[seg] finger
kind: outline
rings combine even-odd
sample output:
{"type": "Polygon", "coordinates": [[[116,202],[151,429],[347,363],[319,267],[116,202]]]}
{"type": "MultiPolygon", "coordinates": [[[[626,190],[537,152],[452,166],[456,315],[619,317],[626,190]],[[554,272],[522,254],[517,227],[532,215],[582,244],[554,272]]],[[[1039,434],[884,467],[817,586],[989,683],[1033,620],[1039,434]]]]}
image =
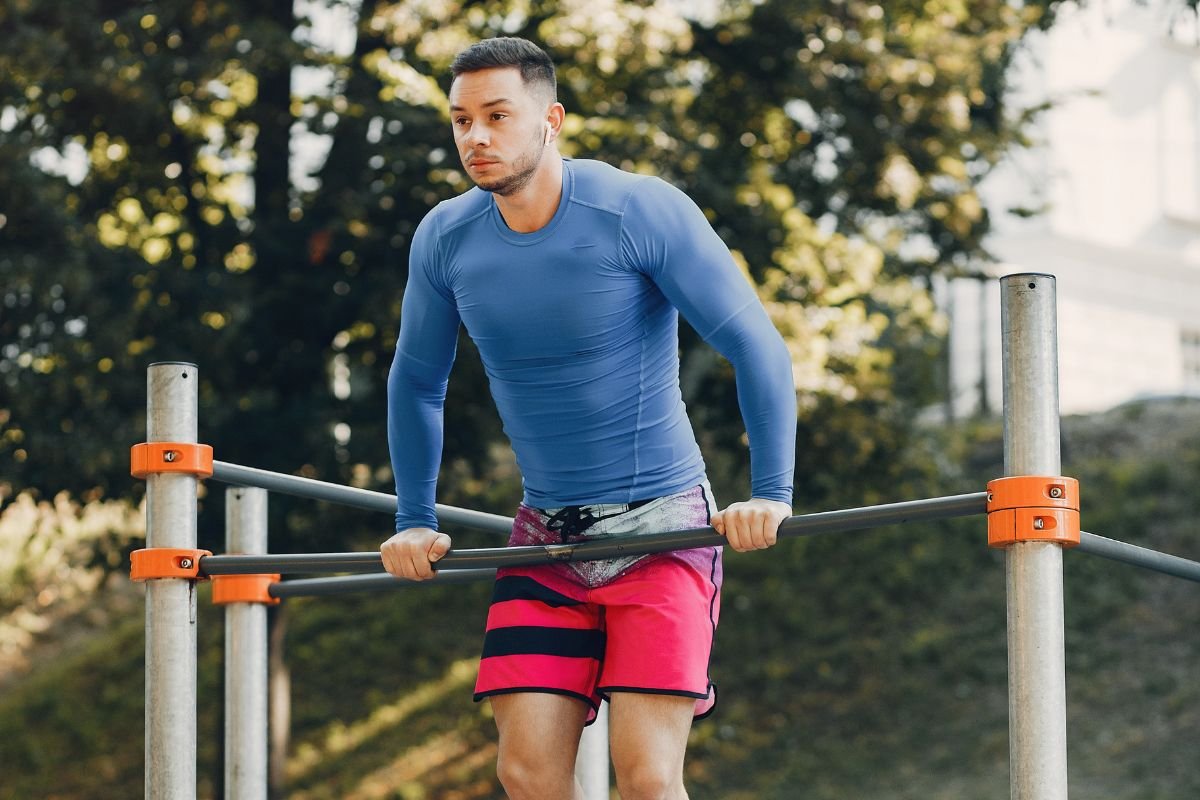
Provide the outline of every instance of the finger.
{"type": "Polygon", "coordinates": [[[720,535],[725,535],[725,525],[724,512],[717,512],[710,517],[710,524],[720,535]]]}
{"type": "Polygon", "coordinates": [[[747,520],[748,535],[753,545],[754,549],[763,549],[767,546],[763,514],[755,512],[750,515],[747,520]]]}
{"type": "Polygon", "coordinates": [[[451,539],[448,535],[439,533],[431,542],[427,552],[429,561],[435,562],[441,559],[451,548],[451,539]]]}
{"type": "Polygon", "coordinates": [[[398,577],[403,577],[403,565],[398,552],[398,546],[396,542],[389,540],[381,548],[381,554],[383,558],[384,566],[388,573],[398,577]]]}
{"type": "Polygon", "coordinates": [[[727,537],[735,551],[740,552],[746,552],[753,549],[753,544],[748,534],[745,519],[740,515],[731,515],[728,526],[728,530],[727,537]]]}
{"type": "Polygon", "coordinates": [[[767,547],[775,545],[778,539],[778,526],[780,521],[776,519],[773,515],[766,515],[764,519],[764,536],[767,547]]]}
{"type": "Polygon", "coordinates": [[[408,564],[411,571],[410,577],[414,580],[424,580],[431,576],[432,571],[427,558],[423,552],[414,557],[410,556],[408,559],[408,564]]]}

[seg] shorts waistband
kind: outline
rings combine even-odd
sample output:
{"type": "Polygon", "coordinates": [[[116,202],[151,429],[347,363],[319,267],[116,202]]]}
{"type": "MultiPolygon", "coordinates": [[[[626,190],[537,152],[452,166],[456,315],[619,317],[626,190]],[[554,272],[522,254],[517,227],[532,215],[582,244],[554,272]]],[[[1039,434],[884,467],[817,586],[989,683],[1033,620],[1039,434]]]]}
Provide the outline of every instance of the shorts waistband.
{"type": "Polygon", "coordinates": [[[646,499],[632,501],[624,504],[608,503],[600,503],[533,509],[540,514],[551,517],[569,510],[574,509],[585,514],[589,512],[594,515],[602,515],[606,516],[620,514],[644,506],[663,498],[655,497],[646,499]]]}

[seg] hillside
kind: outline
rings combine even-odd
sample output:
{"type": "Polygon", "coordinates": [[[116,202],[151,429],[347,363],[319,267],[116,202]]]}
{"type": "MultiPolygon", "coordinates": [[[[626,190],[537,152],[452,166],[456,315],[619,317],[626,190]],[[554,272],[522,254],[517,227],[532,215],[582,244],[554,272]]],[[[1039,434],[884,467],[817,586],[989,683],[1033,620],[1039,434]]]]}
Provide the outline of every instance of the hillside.
{"type": "MultiPolygon", "coordinates": [[[[1004,556],[986,548],[982,518],[951,523],[784,542],[772,554],[727,555],[727,581],[713,674],[722,691],[715,717],[695,727],[688,771],[691,797],[917,800],[1008,798],[1004,556]]],[[[498,798],[488,708],[471,703],[470,690],[488,588],[447,586],[378,595],[289,601],[286,655],[292,678],[293,745],[289,768],[290,798],[498,798]]],[[[1200,797],[1194,742],[1200,738],[1200,684],[1194,678],[1200,652],[1200,586],[1071,553],[1066,558],[1069,760],[1073,795],[1099,800],[1200,797]]],[[[0,678],[0,800],[136,797],[142,795],[142,619],[128,582],[118,577],[98,588],[90,604],[55,622],[76,632],[29,651],[29,662],[0,678]]],[[[1064,472],[1082,479],[1085,530],[1181,554],[1200,557],[1194,522],[1200,511],[1200,403],[1149,403],[1064,421],[1064,472]]],[[[985,425],[952,434],[933,432],[914,458],[913,481],[872,502],[977,490],[1000,472],[999,426],[985,425]]],[[[219,796],[221,620],[203,593],[201,601],[201,797],[219,796]]]]}

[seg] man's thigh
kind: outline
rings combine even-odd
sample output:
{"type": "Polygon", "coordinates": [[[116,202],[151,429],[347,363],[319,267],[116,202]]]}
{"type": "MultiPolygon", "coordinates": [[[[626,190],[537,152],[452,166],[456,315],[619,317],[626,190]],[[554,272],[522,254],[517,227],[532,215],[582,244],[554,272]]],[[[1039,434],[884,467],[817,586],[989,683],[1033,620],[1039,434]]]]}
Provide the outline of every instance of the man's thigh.
{"type": "Polygon", "coordinates": [[[559,694],[532,692],[518,692],[488,697],[499,733],[499,742],[502,758],[506,753],[523,757],[531,755],[573,772],[579,740],[589,712],[589,706],[579,699],[559,694]]]}
{"type": "Polygon", "coordinates": [[[695,703],[691,698],[672,695],[625,692],[613,692],[610,697],[610,754],[619,782],[622,775],[650,770],[659,771],[662,777],[673,781],[677,779],[681,786],[684,759],[695,703]]]}

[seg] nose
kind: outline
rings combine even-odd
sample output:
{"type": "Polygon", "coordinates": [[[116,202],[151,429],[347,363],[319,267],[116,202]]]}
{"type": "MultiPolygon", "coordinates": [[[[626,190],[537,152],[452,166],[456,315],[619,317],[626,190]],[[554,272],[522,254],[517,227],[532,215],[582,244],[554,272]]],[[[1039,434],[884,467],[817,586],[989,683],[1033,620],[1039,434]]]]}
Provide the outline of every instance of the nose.
{"type": "Polygon", "coordinates": [[[465,137],[466,144],[471,148],[486,147],[490,142],[490,133],[485,125],[481,123],[474,123],[470,127],[465,137]]]}

